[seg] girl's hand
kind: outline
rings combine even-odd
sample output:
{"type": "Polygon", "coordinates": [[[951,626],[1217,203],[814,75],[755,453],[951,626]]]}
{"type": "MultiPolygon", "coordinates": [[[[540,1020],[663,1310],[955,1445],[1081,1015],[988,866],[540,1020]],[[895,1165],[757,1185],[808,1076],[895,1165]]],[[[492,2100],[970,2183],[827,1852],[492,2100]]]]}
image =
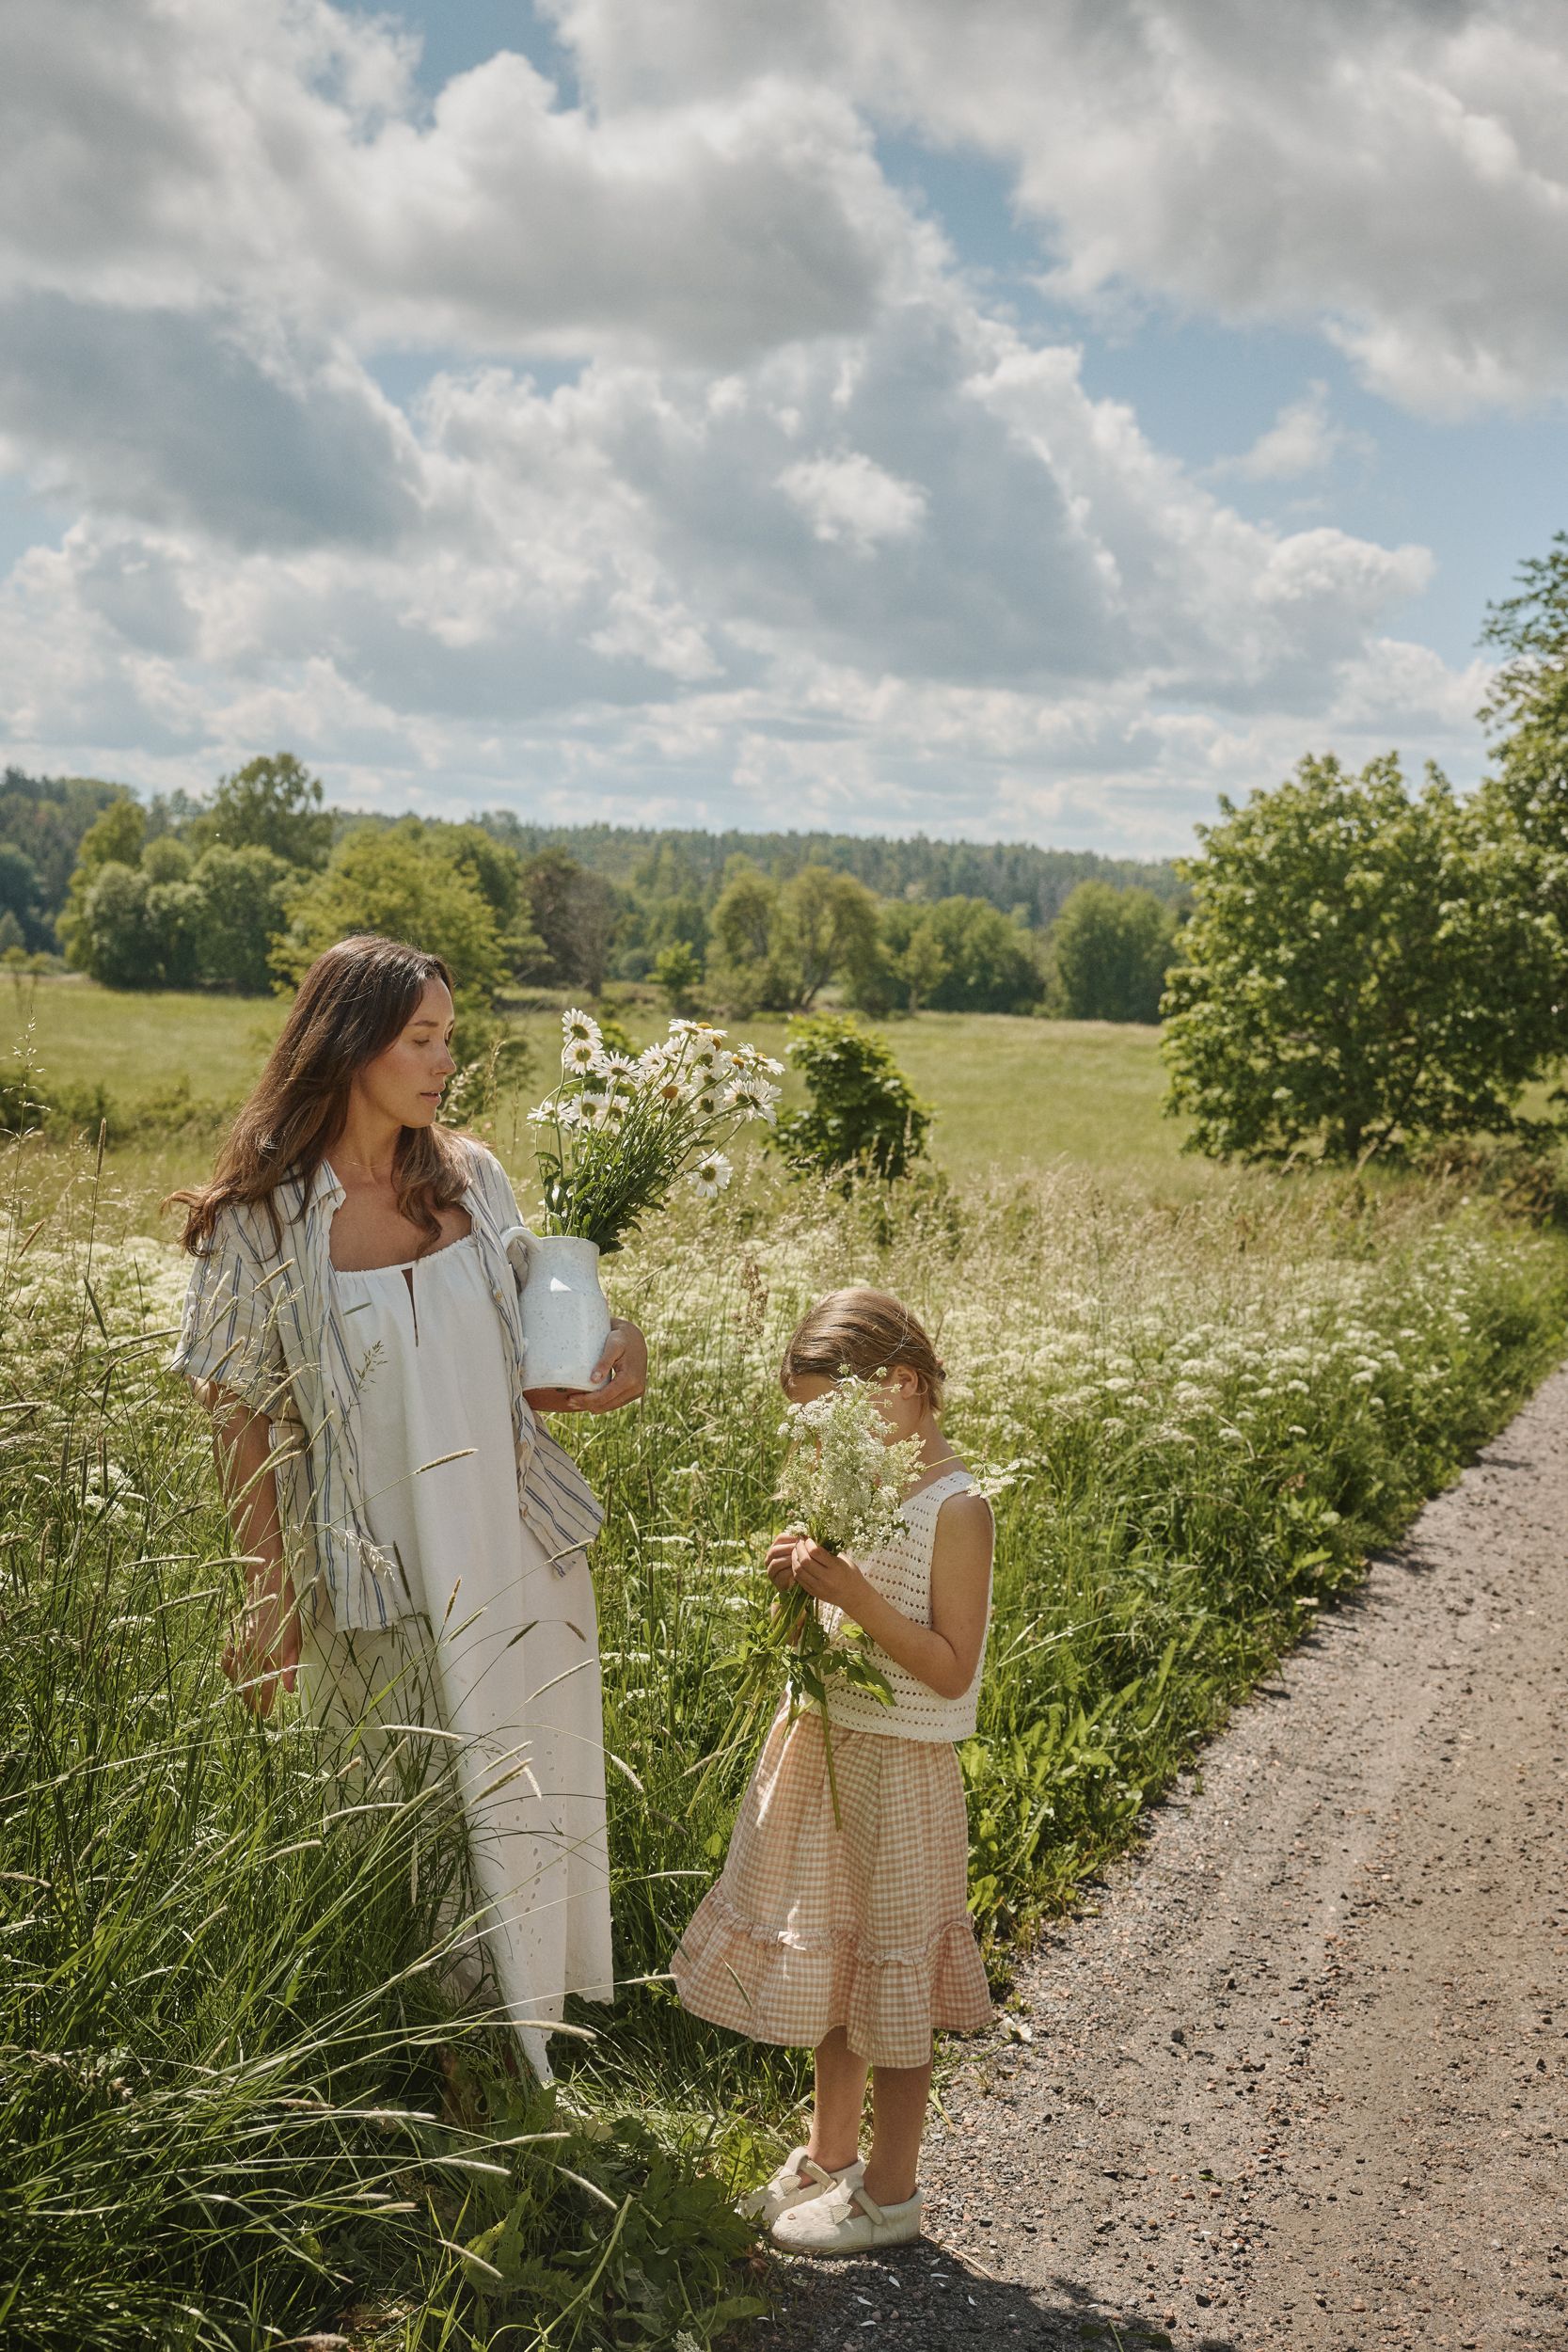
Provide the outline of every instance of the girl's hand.
{"type": "Polygon", "coordinates": [[[646,1389],[648,1359],[646,1341],[639,1327],[623,1318],[615,1318],[593,1376],[595,1385],[586,1390],[542,1389],[524,1391],[533,1410],[600,1413],[628,1406],[642,1396],[646,1389]]]}
{"type": "Polygon", "coordinates": [[[291,1581],[285,1576],[254,1591],[238,1618],[221,1658],[222,1669],[252,1713],[263,1720],[270,1714],[279,1682],[290,1695],[295,1689],[301,1646],[298,1612],[291,1581]]]}
{"type": "Polygon", "coordinates": [[[861,1569],[803,1535],[796,1539],[792,1557],[793,1580],[815,1598],[841,1609],[846,1614],[858,1621],[858,1607],[870,1590],[861,1569]]]}
{"type": "Polygon", "coordinates": [[[794,1554],[801,1537],[802,1531],[789,1528],[775,1536],[766,1556],[766,1572],[777,1591],[784,1593],[795,1584],[794,1554]]]}

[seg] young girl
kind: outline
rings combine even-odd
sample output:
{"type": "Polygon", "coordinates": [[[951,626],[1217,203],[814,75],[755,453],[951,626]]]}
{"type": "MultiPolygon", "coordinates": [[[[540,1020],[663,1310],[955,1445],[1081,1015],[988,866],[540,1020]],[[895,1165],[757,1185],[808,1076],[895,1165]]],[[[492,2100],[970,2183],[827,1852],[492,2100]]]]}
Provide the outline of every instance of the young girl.
{"type": "Polygon", "coordinates": [[[919,1436],[923,1469],[902,1502],[905,1534],[858,1565],[787,1531],[771,1543],[767,1571],[780,1592],[797,1582],[812,1595],[830,1631],[846,1618],[863,1629],[894,1699],[830,1684],[830,1724],[840,1816],[835,1823],[819,1713],[809,1706],[776,1716],[741,1805],[723,1871],[696,1912],[671,1963],[678,1994],[692,2012],[766,2042],[813,2046],[816,2062],[815,2114],[809,2139],[742,2209],[767,2222],[778,2246],[825,2254],[857,2251],[918,2236],[922,2199],[915,2182],[930,2078],[932,2026],[974,2031],[991,2017],[986,1979],[966,1906],[967,1814],[954,1742],[973,1733],[990,1598],[993,1532],[990,1511],[940,1430],[942,1369],[920,1323],[885,1293],[859,1287],[833,1293],[804,1317],[784,1355],[780,1382],[792,1403],[821,1395],[845,1369],[864,1378],[882,1374],[889,1442],[919,1436]],[[859,2159],[859,2138],[868,2066],[873,2079],[874,2137],[868,2159],[859,2159]]]}

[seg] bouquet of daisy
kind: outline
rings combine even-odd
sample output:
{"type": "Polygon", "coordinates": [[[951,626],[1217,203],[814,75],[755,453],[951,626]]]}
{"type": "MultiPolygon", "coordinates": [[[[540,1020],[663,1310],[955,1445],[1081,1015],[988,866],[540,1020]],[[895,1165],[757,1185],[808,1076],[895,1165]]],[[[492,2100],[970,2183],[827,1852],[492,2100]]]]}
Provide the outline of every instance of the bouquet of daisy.
{"type": "Polygon", "coordinates": [[[647,1213],[663,1205],[679,1181],[710,1200],[731,1182],[732,1167],[721,1147],[742,1124],[757,1120],[775,1124],[783,1064],[747,1044],[730,1045],[725,1032],[701,1021],[673,1020],[665,1038],[634,1057],[607,1049],[599,1025],[584,1011],[564,1013],[561,1078],[552,1093],[529,1118],[535,1128],[546,1233],[580,1237],[607,1253],[618,1248],[647,1213]]]}

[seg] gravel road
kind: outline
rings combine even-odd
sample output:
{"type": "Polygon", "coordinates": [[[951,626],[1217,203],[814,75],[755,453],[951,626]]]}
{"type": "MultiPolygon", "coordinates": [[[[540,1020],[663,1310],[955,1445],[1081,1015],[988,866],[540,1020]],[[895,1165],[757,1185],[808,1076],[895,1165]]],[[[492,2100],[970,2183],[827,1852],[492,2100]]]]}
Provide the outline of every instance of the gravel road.
{"type": "Polygon", "coordinates": [[[778,2320],[759,2332],[771,2352],[998,2344],[1380,2352],[1382,2347],[1568,2347],[1568,1372],[1564,1369],[1302,1646],[1214,1741],[1080,1916],[1057,1928],[1025,1965],[1008,2026],[970,2049],[927,2148],[927,2236],[919,2246],[832,2265],[790,2264],[778,2320]]]}

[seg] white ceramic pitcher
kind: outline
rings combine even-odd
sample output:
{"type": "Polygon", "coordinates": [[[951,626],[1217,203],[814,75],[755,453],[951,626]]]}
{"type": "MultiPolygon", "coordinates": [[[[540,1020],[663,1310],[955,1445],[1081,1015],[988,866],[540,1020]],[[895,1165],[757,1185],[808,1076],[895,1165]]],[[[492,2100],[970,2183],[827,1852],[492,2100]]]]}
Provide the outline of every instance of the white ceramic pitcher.
{"type": "Polygon", "coordinates": [[[592,1376],[610,1330],[610,1311],[599,1281],[599,1246],[577,1236],[536,1235],[524,1226],[510,1227],[501,1239],[520,1282],[521,1319],[526,1347],[524,1370],[528,1389],[586,1390],[593,1385],[592,1376]]]}

